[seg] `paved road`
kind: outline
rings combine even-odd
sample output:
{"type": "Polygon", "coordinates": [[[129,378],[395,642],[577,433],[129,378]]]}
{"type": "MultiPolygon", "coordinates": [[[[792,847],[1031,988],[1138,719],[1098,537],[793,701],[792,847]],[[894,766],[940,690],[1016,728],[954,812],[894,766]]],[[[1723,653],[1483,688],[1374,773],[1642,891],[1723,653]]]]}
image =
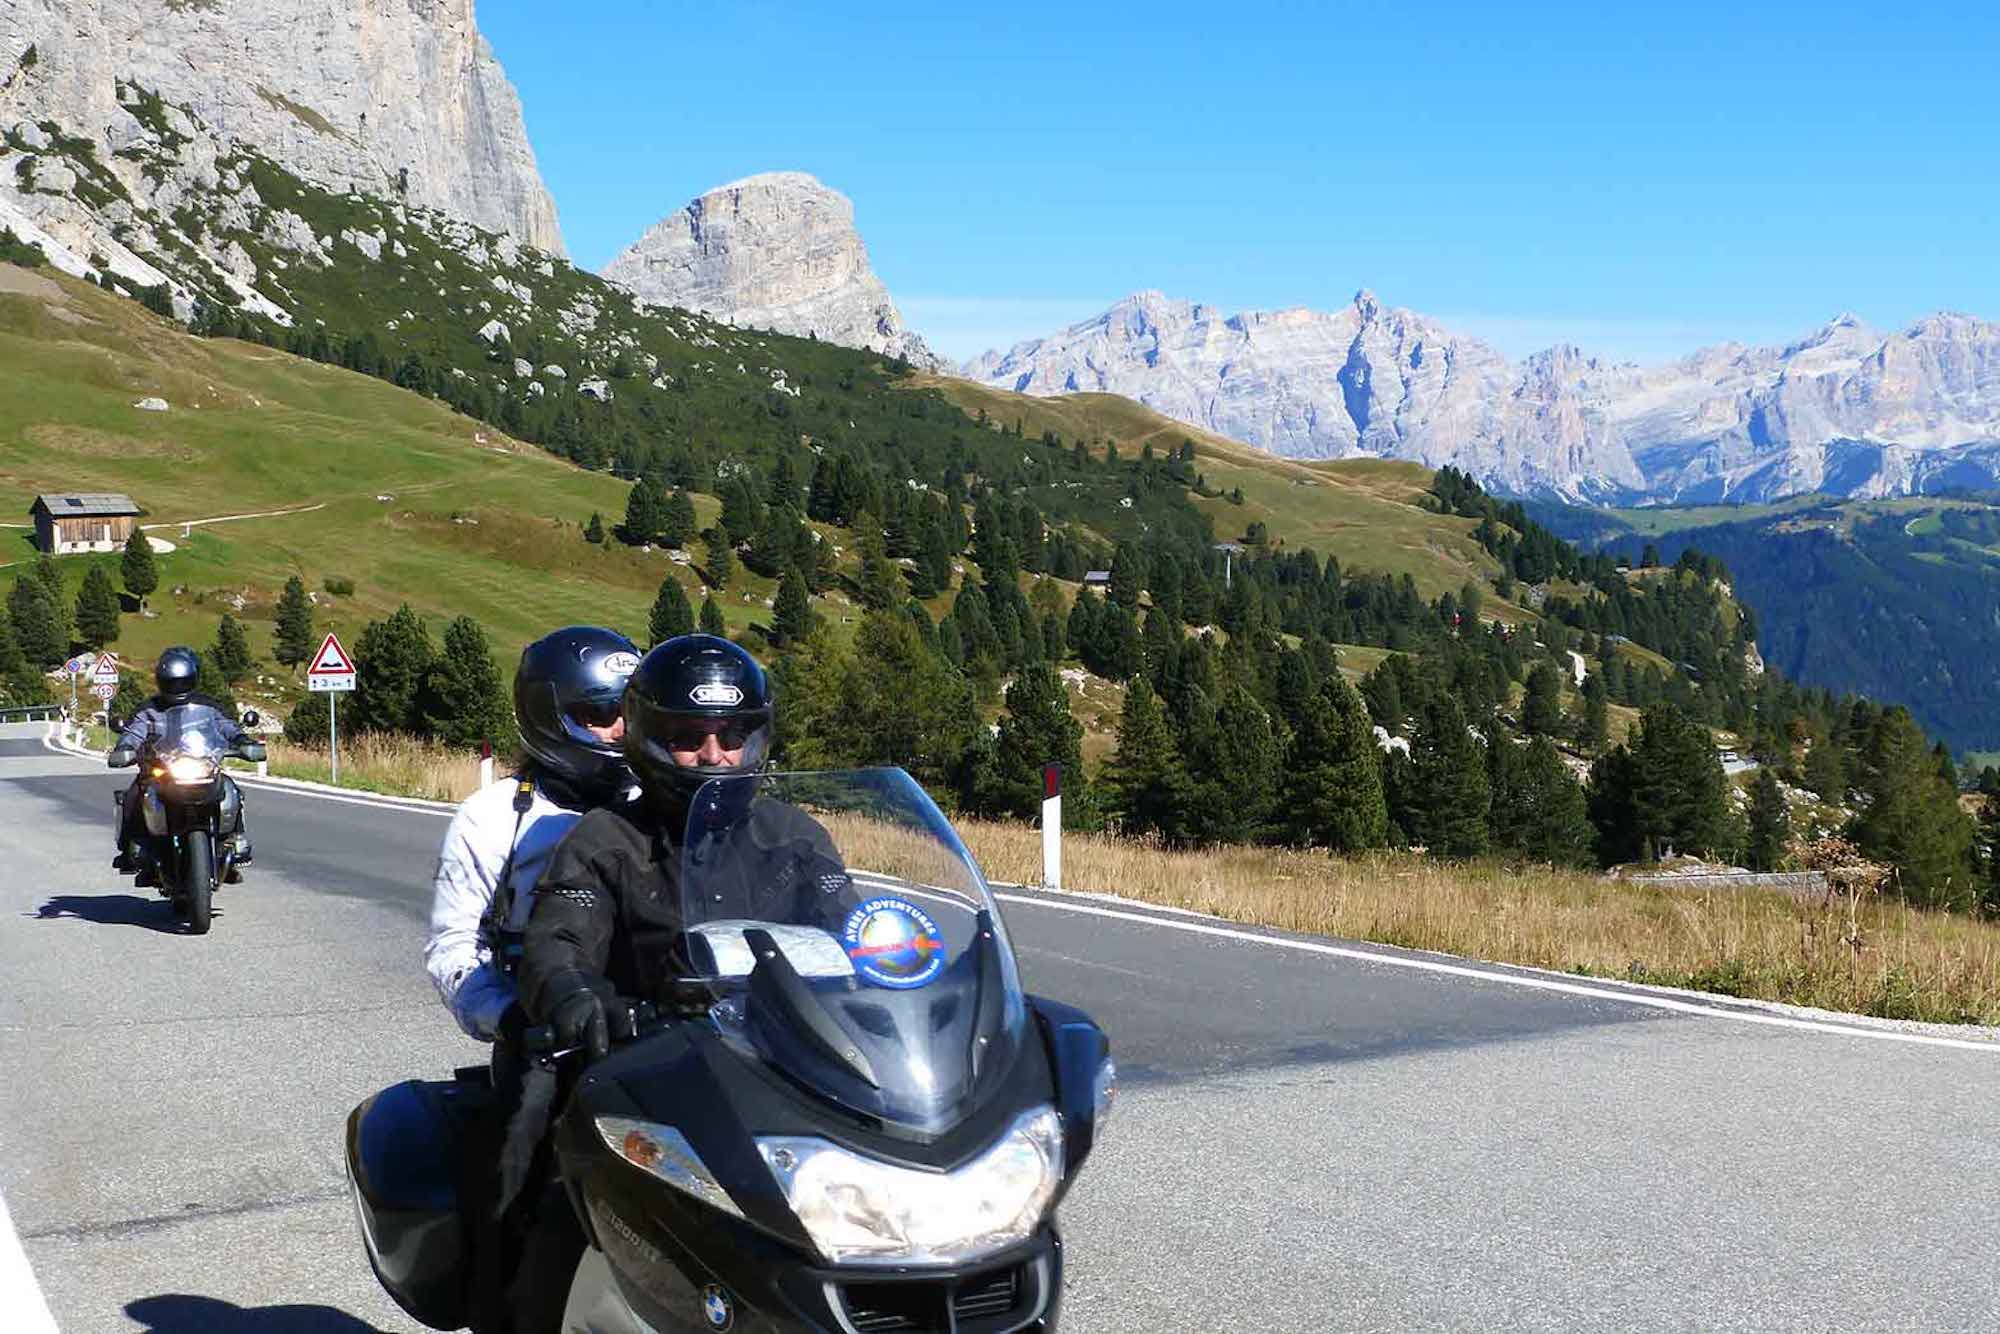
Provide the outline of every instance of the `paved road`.
{"type": "MultiPolygon", "coordinates": [[[[1681,1013],[1417,968],[1391,950],[1357,958],[1191,931],[1195,919],[1141,911],[1128,921],[1020,895],[1007,908],[1031,986],[1089,1007],[1110,1029],[1128,1081],[1111,1135],[1068,1205],[1071,1331],[1410,1329],[1989,1330],[2000,1326],[1999,1050],[1961,1050],[1681,1013]]],[[[427,876],[443,817],[265,789],[251,794],[260,865],[225,897],[211,937],[180,936],[164,904],[108,871],[111,774],[42,748],[38,727],[0,731],[0,1190],[62,1329],[338,1333],[416,1329],[376,1288],[356,1240],[339,1170],[340,1123],[351,1104],[385,1082],[478,1059],[437,1005],[418,962],[427,876]]]]}

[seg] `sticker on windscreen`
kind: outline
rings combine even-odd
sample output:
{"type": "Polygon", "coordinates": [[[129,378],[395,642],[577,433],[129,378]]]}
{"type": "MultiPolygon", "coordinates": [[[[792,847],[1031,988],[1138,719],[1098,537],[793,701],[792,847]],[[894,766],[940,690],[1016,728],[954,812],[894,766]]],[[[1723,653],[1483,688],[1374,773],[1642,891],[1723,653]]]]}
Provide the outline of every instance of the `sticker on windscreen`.
{"type": "Polygon", "coordinates": [[[922,909],[902,898],[885,897],[867,901],[850,912],[842,932],[843,945],[858,974],[871,983],[893,989],[919,988],[934,980],[945,964],[943,938],[935,921],[922,909]]]}

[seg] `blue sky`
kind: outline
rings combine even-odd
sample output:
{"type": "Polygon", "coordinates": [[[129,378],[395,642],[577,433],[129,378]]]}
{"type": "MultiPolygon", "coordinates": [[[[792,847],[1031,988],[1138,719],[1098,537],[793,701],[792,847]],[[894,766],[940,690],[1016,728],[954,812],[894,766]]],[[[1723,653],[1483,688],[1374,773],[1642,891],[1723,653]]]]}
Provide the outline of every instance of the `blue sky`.
{"type": "Polygon", "coordinates": [[[596,269],[659,218],[710,187],[762,170],[806,170],[851,197],[872,261],[912,326],[954,357],[1051,331],[1144,287],[1237,309],[1341,305],[1360,287],[1484,337],[1515,356],[1561,340],[1606,355],[1652,360],[1724,338],[1784,342],[1845,309],[1892,328],[1941,307],[2000,318],[2000,23],[1990,6],[1732,4],[1727,6],[1291,5],[896,5],[547,3],[484,0],[478,20],[521,94],[528,130],[575,260],[596,269]]]}

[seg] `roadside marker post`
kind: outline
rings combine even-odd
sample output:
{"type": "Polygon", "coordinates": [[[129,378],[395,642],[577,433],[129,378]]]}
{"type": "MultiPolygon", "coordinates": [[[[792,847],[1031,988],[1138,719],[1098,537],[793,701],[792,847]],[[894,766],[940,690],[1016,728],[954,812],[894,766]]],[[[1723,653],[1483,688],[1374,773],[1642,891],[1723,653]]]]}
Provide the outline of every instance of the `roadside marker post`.
{"type": "Polygon", "coordinates": [[[1051,763],[1043,766],[1044,796],[1042,808],[1043,885],[1052,890],[1061,890],[1061,833],[1062,825],[1060,783],[1061,764],[1051,763]]]}
{"type": "Polygon", "coordinates": [[[331,782],[338,785],[337,709],[338,694],[355,689],[356,674],[353,661],[340,644],[335,634],[329,631],[308,668],[308,687],[311,692],[329,694],[329,735],[331,782]]]}
{"type": "Polygon", "coordinates": [[[482,788],[491,784],[494,780],[495,762],[491,738],[482,740],[482,746],[480,772],[480,784],[482,788]]]}

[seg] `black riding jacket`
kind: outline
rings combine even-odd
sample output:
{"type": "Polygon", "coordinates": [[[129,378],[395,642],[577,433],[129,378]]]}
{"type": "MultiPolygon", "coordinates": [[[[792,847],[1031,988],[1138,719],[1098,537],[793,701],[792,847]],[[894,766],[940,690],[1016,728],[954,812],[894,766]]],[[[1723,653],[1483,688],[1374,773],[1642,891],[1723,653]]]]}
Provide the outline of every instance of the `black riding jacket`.
{"type": "MultiPolygon", "coordinates": [[[[691,973],[684,933],[681,830],[678,819],[664,819],[643,803],[588,811],[557,847],[537,883],[534,907],[525,931],[518,983],[521,1002],[534,1022],[547,1022],[552,1007],[574,984],[566,973],[604,979],[617,994],[638,999],[658,998],[665,982],[691,973]]],[[[834,931],[852,905],[852,885],[827,830],[795,806],[760,797],[721,836],[702,845],[703,864],[727,866],[729,876],[704,883],[708,917],[823,924],[834,931]]]]}

